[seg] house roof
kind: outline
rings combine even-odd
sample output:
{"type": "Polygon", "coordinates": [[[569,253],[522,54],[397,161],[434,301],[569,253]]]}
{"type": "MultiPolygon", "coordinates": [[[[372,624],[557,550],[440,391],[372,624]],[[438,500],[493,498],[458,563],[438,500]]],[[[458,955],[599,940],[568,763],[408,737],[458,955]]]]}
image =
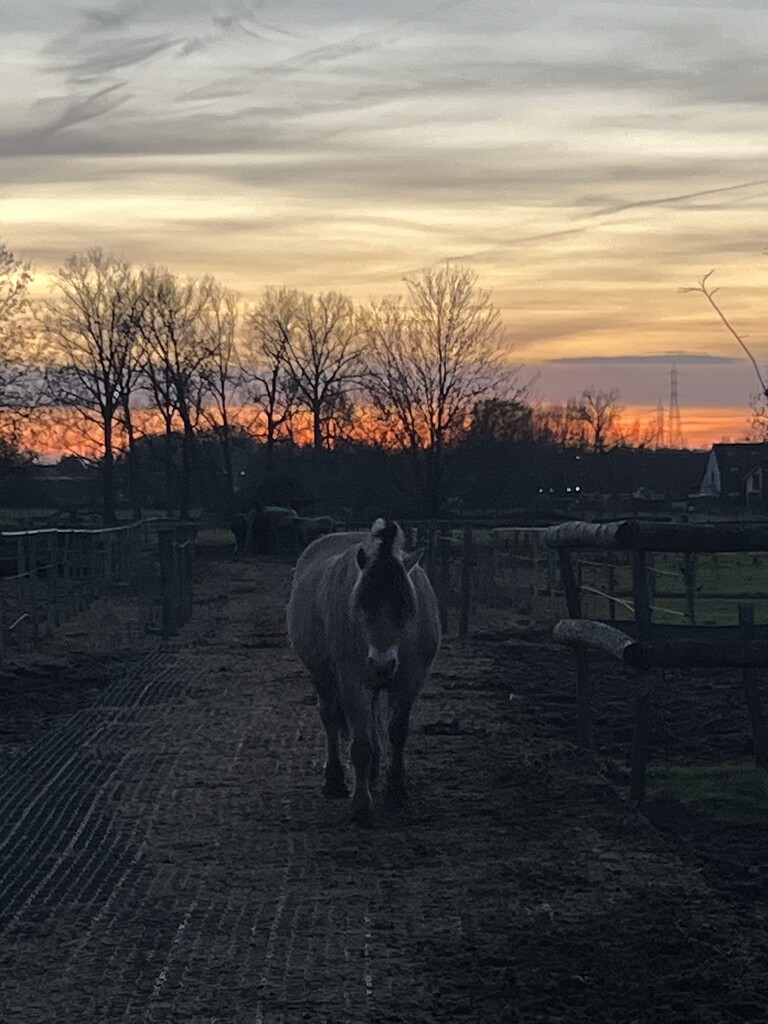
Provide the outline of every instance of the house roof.
{"type": "Polygon", "coordinates": [[[750,444],[746,443],[726,444],[713,444],[712,452],[717,461],[721,483],[722,492],[736,491],[740,489],[747,476],[757,468],[768,468],[768,443],[750,444]]]}

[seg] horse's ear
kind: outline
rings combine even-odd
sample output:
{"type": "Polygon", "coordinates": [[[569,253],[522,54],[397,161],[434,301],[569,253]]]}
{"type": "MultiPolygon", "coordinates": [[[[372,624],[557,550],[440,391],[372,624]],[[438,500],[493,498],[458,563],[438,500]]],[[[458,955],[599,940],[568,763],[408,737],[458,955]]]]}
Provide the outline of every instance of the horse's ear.
{"type": "Polygon", "coordinates": [[[361,571],[364,569],[367,562],[367,557],[365,551],[363,547],[359,547],[356,553],[356,558],[357,564],[361,571]]]}
{"type": "Polygon", "coordinates": [[[414,552],[403,555],[403,564],[407,573],[411,572],[419,562],[424,553],[424,548],[422,547],[414,552]]]}

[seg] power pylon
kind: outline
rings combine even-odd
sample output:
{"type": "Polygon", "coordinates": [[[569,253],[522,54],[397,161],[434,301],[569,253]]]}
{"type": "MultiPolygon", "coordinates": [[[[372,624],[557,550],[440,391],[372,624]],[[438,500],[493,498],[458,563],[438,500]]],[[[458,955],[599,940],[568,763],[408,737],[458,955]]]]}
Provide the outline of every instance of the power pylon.
{"type": "Polygon", "coordinates": [[[678,375],[677,364],[673,364],[670,373],[670,396],[669,409],[667,417],[667,444],[669,448],[678,449],[683,449],[685,445],[679,404],[678,375]]]}

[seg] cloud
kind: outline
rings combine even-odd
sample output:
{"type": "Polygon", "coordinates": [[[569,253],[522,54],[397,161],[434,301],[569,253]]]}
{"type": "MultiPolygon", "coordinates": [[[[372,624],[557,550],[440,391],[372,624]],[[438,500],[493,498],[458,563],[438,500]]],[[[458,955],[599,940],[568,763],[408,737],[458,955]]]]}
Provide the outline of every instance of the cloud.
{"type": "MultiPolygon", "coordinates": [[[[764,139],[768,73],[768,13],[761,6],[582,0],[511,5],[503,0],[374,4],[369,0],[296,0],[288,8],[272,0],[87,0],[78,12],[53,0],[5,0],[3,38],[13,56],[13,74],[0,68],[0,168],[9,242],[60,258],[97,240],[138,260],[167,262],[180,270],[216,272],[255,292],[264,280],[311,288],[332,285],[358,292],[398,289],[404,272],[453,260],[475,266],[500,303],[511,333],[532,359],[660,350],[647,366],[650,376],[675,357],[684,364],[694,343],[716,356],[731,351],[704,309],[676,293],[712,267],[733,267],[731,280],[745,283],[739,322],[759,335],[759,254],[768,242],[764,139]]],[[[719,363],[703,359],[687,365],[715,377],[719,363]]],[[[635,375],[628,358],[600,366],[635,375]]],[[[577,363],[561,363],[563,380],[577,363]]]]}
{"type": "Polygon", "coordinates": [[[88,30],[95,31],[107,31],[112,32],[126,25],[145,5],[145,0],[125,0],[125,2],[119,3],[111,9],[93,8],[81,8],[80,13],[85,20],[88,30]]]}
{"type": "Polygon", "coordinates": [[[659,353],[648,355],[643,354],[614,356],[576,356],[557,358],[552,358],[545,361],[549,364],[556,364],[606,366],[670,364],[691,365],[735,365],[740,364],[744,361],[735,357],[729,357],[696,353],[673,352],[675,353],[659,353]]]}
{"type": "MultiPolygon", "coordinates": [[[[122,83],[114,83],[83,97],[77,97],[64,101],[61,113],[43,125],[37,131],[30,133],[30,137],[52,135],[68,128],[79,125],[112,112],[124,103],[128,97],[120,92],[123,87],[122,83]]],[[[47,100],[44,105],[46,108],[52,104],[47,100]]]]}
{"type": "Polygon", "coordinates": [[[760,186],[768,185],[768,178],[761,178],[756,180],[676,195],[636,200],[622,204],[593,211],[591,216],[596,217],[611,216],[628,210],[646,207],[663,206],[686,205],[693,199],[718,195],[750,189],[760,186]]]}
{"type": "Polygon", "coordinates": [[[50,68],[51,72],[64,71],[71,77],[79,80],[106,74],[119,69],[129,68],[147,61],[178,44],[178,38],[162,35],[123,40],[111,39],[108,44],[90,45],[81,45],[67,48],[67,52],[52,64],[50,68]]]}

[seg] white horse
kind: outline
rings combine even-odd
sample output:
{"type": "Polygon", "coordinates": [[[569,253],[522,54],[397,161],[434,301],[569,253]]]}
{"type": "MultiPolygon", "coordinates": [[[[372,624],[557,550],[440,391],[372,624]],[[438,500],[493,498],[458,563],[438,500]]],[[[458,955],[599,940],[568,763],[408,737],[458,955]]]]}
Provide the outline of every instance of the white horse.
{"type": "Polygon", "coordinates": [[[308,546],[297,562],[287,612],[287,627],[292,647],[309,671],[319,696],[321,718],[328,738],[324,792],[327,797],[348,797],[339,751],[339,736],[352,734],[351,754],[355,777],[353,816],[359,824],[372,824],[371,783],[377,779],[380,756],[379,704],[382,692],[386,693],[389,713],[388,733],[391,746],[388,787],[392,801],[401,802],[406,796],[404,753],[412,705],[425,683],[441,639],[437,601],[427,575],[418,564],[419,554],[404,554],[402,529],[393,522],[378,518],[370,532],[347,532],[321,537],[308,546]]]}

